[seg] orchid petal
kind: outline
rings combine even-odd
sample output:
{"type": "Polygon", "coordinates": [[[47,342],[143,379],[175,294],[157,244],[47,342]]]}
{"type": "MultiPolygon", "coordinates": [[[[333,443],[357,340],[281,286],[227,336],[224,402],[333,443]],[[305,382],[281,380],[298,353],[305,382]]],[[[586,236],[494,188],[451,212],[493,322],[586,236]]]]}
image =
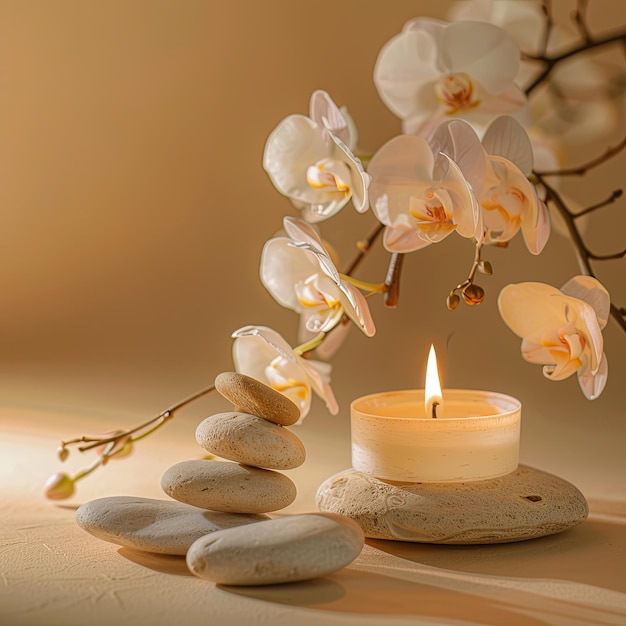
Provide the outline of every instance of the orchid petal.
{"type": "Polygon", "coordinates": [[[502,289],[498,298],[498,307],[503,320],[515,334],[531,343],[541,345],[546,328],[560,328],[568,322],[567,315],[567,303],[563,301],[561,292],[553,286],[536,282],[529,282],[518,284],[509,284],[502,289]]]}
{"type": "Polygon", "coordinates": [[[533,169],[533,154],[531,142],[526,132],[519,122],[510,116],[501,116],[492,122],[484,135],[482,143],[487,154],[501,156],[515,164],[526,177],[533,169]]]}
{"type": "Polygon", "coordinates": [[[304,242],[309,244],[320,251],[324,251],[325,247],[318,233],[310,224],[303,220],[290,216],[283,217],[283,227],[288,236],[293,240],[297,242],[304,242]]]}
{"type": "Polygon", "coordinates": [[[263,326],[245,326],[231,334],[235,340],[233,344],[233,359],[236,371],[254,378],[281,392],[297,404],[301,412],[301,419],[309,413],[311,402],[311,388],[323,398],[332,413],[336,413],[338,409],[333,393],[329,385],[330,365],[313,363],[297,356],[289,344],[273,329],[263,326]]]}
{"type": "Polygon", "coordinates": [[[536,196],[536,192],[533,187],[531,199],[531,207],[522,217],[521,230],[526,246],[531,253],[536,255],[540,254],[548,241],[551,230],[549,214],[546,204],[536,196]],[[533,213],[536,216],[533,224],[533,213]]]}
{"type": "Polygon", "coordinates": [[[362,331],[366,336],[371,337],[375,334],[375,326],[366,298],[355,286],[343,281],[342,284],[342,290],[345,300],[342,298],[345,313],[362,331]]]}
{"type": "Polygon", "coordinates": [[[326,406],[328,410],[332,415],[336,415],[339,409],[336,399],[329,383],[330,375],[330,364],[310,359],[307,360],[301,359],[301,366],[309,377],[311,385],[316,394],[325,401],[326,406]]]}
{"type": "Polygon", "coordinates": [[[572,278],[561,287],[562,293],[572,297],[577,298],[587,303],[594,309],[598,322],[600,328],[603,329],[607,324],[610,313],[610,297],[609,293],[603,285],[596,279],[592,277],[580,275],[572,278]]]}
{"type": "Polygon", "coordinates": [[[497,94],[503,91],[514,79],[519,67],[519,51],[511,38],[500,27],[481,22],[458,22],[449,25],[442,33],[441,52],[442,59],[450,72],[463,72],[479,83],[491,94],[497,94]]]}
{"type": "Polygon", "coordinates": [[[576,327],[578,329],[585,334],[590,344],[587,349],[591,357],[589,365],[592,373],[595,374],[602,358],[603,348],[603,336],[593,307],[584,301],[568,296],[563,295],[562,297],[567,303],[569,307],[569,317],[576,327]]]}
{"type": "Polygon", "coordinates": [[[388,108],[400,118],[406,118],[420,110],[434,110],[438,104],[432,85],[440,73],[437,67],[437,47],[429,33],[418,30],[408,30],[395,36],[383,46],[377,59],[374,71],[374,82],[381,98],[388,108]]]}
{"type": "Polygon", "coordinates": [[[415,251],[424,248],[433,242],[422,237],[419,232],[414,228],[407,229],[395,228],[386,226],[383,237],[383,244],[386,250],[390,252],[406,253],[415,251]]]}
{"type": "Polygon", "coordinates": [[[597,399],[605,387],[608,376],[608,364],[606,356],[603,354],[597,371],[594,375],[588,369],[579,371],[578,374],[578,381],[580,387],[587,399],[592,400],[597,399]]]}
{"type": "Polygon", "coordinates": [[[321,358],[321,359],[328,360],[332,358],[344,342],[352,326],[352,324],[345,322],[339,324],[326,335],[321,345],[316,349],[315,354],[321,358]]]}
{"type": "Polygon", "coordinates": [[[369,191],[371,207],[379,220],[389,226],[394,226],[398,215],[405,213],[416,188],[426,189],[431,184],[434,159],[431,149],[424,139],[409,135],[402,135],[392,139],[382,146],[371,159],[368,170],[372,177],[369,191]]]}
{"type": "Polygon", "coordinates": [[[344,163],[346,163],[351,171],[351,197],[353,205],[358,212],[362,213],[367,210],[369,205],[368,188],[371,183],[371,177],[364,169],[361,162],[339,138],[331,134],[331,138],[336,147],[336,151],[344,163]]]}
{"type": "Polygon", "coordinates": [[[311,188],[307,182],[306,173],[308,166],[328,157],[328,149],[324,142],[318,126],[311,120],[305,116],[299,115],[291,115],[280,122],[268,137],[265,148],[263,160],[263,165],[277,189],[284,195],[306,202],[319,202],[326,199],[324,193],[311,188]]]}
{"type": "Polygon", "coordinates": [[[325,130],[325,140],[329,142],[328,131],[338,137],[347,144],[350,144],[350,129],[348,123],[340,110],[326,92],[322,90],[316,90],[312,95],[310,100],[309,115],[312,120],[321,128],[325,130]]]}
{"type": "Polygon", "coordinates": [[[486,164],[485,151],[474,129],[466,121],[455,119],[442,123],[429,141],[434,154],[441,152],[449,156],[459,167],[464,177],[477,194],[482,190],[485,174],[486,164]]]}

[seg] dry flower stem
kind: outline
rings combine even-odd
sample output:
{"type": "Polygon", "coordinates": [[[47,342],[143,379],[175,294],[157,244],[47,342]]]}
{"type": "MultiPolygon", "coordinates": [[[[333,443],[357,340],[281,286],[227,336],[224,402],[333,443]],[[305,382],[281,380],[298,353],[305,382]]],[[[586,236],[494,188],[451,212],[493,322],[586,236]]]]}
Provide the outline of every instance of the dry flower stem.
{"type": "Polygon", "coordinates": [[[394,252],[392,253],[385,282],[387,289],[384,295],[384,305],[390,308],[395,308],[397,305],[399,297],[399,287],[400,279],[404,258],[403,254],[394,252]]]}
{"type": "MultiPolygon", "coordinates": [[[[549,56],[545,53],[537,56],[525,55],[526,60],[541,62],[544,67],[529,85],[525,88],[525,94],[528,96],[541,84],[546,80],[556,65],[563,61],[583,52],[596,48],[620,42],[626,43],[626,31],[620,31],[600,36],[595,38],[590,35],[584,21],[584,11],[582,14],[579,8],[575,15],[575,20],[578,26],[580,32],[584,32],[582,43],[572,46],[562,53],[553,56],[549,56]]],[[[548,26],[550,23],[550,17],[544,5],[544,11],[546,11],[547,21],[548,26]]],[[[547,26],[550,31],[552,27],[547,26]]]]}

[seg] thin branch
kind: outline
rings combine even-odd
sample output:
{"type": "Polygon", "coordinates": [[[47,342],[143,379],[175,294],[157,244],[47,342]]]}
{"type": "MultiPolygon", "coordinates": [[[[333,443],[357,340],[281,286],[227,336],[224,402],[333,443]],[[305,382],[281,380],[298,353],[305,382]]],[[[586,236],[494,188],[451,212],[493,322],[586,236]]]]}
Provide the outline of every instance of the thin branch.
{"type": "Polygon", "coordinates": [[[626,146],[626,135],[617,145],[608,147],[604,153],[582,165],[575,167],[557,170],[535,171],[536,175],[543,177],[550,176],[581,176],[585,174],[590,170],[600,165],[609,160],[623,150],[626,146]]]}
{"type": "Polygon", "coordinates": [[[626,31],[619,31],[617,32],[608,34],[573,46],[562,53],[551,57],[545,56],[535,56],[527,55],[527,59],[534,61],[539,61],[544,64],[544,68],[526,88],[524,93],[528,96],[548,77],[556,65],[567,59],[585,51],[619,42],[626,43],[626,31]]]}
{"type": "Polygon", "coordinates": [[[575,214],[572,215],[573,218],[579,218],[592,212],[596,210],[604,207],[609,205],[613,203],[623,195],[623,189],[618,189],[614,191],[609,197],[603,201],[599,202],[584,209],[575,214]]]}
{"type": "Polygon", "coordinates": [[[172,417],[176,411],[182,408],[197,399],[215,390],[215,386],[212,385],[200,391],[199,391],[179,402],[162,412],[157,416],[131,429],[123,431],[117,431],[115,435],[104,438],[92,438],[84,437],[62,442],[62,447],[75,443],[89,442],[88,446],[82,446],[78,448],[81,453],[108,443],[115,442],[148,428],[156,422],[161,420],[160,426],[172,417]]]}
{"type": "Polygon", "coordinates": [[[358,252],[343,274],[350,275],[355,271],[370,249],[384,228],[384,224],[378,222],[366,238],[357,242],[358,252]]]}
{"type": "Polygon", "coordinates": [[[599,255],[592,253],[588,251],[589,258],[595,260],[611,260],[620,259],[626,257],[626,249],[616,253],[603,255],[599,255]]]}

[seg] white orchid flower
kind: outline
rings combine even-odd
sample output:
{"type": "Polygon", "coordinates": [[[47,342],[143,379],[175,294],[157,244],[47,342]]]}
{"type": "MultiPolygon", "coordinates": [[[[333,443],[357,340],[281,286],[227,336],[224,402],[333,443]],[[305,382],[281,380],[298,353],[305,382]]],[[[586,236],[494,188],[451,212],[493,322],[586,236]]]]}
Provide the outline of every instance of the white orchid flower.
{"type": "Polygon", "coordinates": [[[435,156],[426,140],[413,135],[403,135],[394,138],[385,144],[371,159],[368,170],[372,177],[370,188],[370,202],[375,215],[386,227],[383,240],[385,248],[392,252],[410,252],[442,240],[455,230],[462,236],[470,238],[474,236],[479,218],[478,204],[458,165],[447,155],[440,153],[435,156]]]}
{"type": "Polygon", "coordinates": [[[391,111],[403,120],[405,131],[426,136],[447,116],[461,117],[475,124],[484,125],[497,115],[521,110],[527,99],[513,81],[519,68],[519,51],[511,38],[501,29],[494,25],[481,22],[457,22],[452,24],[427,18],[420,18],[408,22],[401,33],[390,40],[381,50],[374,71],[374,82],[383,101],[391,111]]]}
{"type": "Polygon", "coordinates": [[[280,304],[297,312],[302,316],[302,328],[309,333],[327,333],[338,325],[345,313],[367,336],[374,336],[375,328],[366,299],[356,287],[341,277],[321,239],[314,229],[302,220],[286,216],[283,221],[284,228],[288,236],[272,238],[264,246],[261,259],[260,276],[263,284],[280,304]]]}
{"type": "Polygon", "coordinates": [[[586,276],[577,276],[570,280],[559,290],[547,284],[531,282],[507,285],[499,294],[498,307],[503,320],[515,334],[522,338],[522,356],[529,362],[544,365],[543,372],[546,377],[555,380],[564,380],[576,371],[581,389],[588,399],[595,399],[600,395],[605,385],[608,373],[607,359],[603,352],[603,339],[601,331],[606,325],[610,311],[610,298],[608,292],[596,279],[586,276]]]}
{"type": "MultiPolygon", "coordinates": [[[[532,0],[468,0],[464,2],[453,3],[449,16],[452,21],[477,21],[491,23],[501,28],[510,36],[521,51],[530,55],[536,55],[541,52],[546,25],[546,17],[540,2],[532,0]]],[[[525,84],[537,71],[537,64],[521,60],[516,80],[517,84],[525,84]]]]}
{"type": "Polygon", "coordinates": [[[487,157],[487,168],[484,187],[481,196],[486,242],[491,243],[507,242],[521,229],[526,246],[532,254],[539,254],[547,242],[550,232],[550,222],[547,208],[544,202],[539,198],[535,186],[527,179],[533,168],[533,149],[529,138],[523,127],[511,116],[503,116],[498,118],[489,126],[482,141],[487,157]]]}
{"type": "Polygon", "coordinates": [[[272,329],[264,326],[255,326],[249,325],[236,330],[232,335],[235,340],[233,346],[233,360],[236,371],[256,379],[282,393],[299,406],[301,412],[300,421],[306,416],[311,408],[312,390],[324,400],[329,411],[333,415],[338,412],[337,403],[329,383],[331,367],[329,364],[303,358],[295,353],[293,349],[281,335],[272,329]]]}
{"type": "Polygon", "coordinates": [[[346,143],[353,145],[356,140],[353,123],[339,109],[325,92],[316,91],[311,98],[310,117],[302,115],[292,115],[286,118],[272,131],[266,143],[263,160],[263,166],[276,188],[302,210],[304,218],[310,222],[322,221],[336,214],[350,199],[358,212],[364,212],[368,209],[367,191],[369,177],[346,143]]]}

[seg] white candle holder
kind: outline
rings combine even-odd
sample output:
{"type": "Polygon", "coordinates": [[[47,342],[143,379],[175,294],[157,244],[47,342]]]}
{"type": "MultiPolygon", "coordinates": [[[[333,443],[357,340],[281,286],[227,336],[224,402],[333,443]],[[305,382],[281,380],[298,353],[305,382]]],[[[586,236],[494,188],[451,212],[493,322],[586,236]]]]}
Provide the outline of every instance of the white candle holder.
{"type": "Polygon", "coordinates": [[[352,461],[354,469],[384,480],[399,482],[431,482],[442,483],[475,481],[499,477],[514,471],[518,467],[521,411],[521,402],[505,394],[475,390],[447,389],[445,393],[445,403],[436,420],[425,413],[423,390],[394,391],[374,394],[359,398],[351,403],[352,461]]]}

